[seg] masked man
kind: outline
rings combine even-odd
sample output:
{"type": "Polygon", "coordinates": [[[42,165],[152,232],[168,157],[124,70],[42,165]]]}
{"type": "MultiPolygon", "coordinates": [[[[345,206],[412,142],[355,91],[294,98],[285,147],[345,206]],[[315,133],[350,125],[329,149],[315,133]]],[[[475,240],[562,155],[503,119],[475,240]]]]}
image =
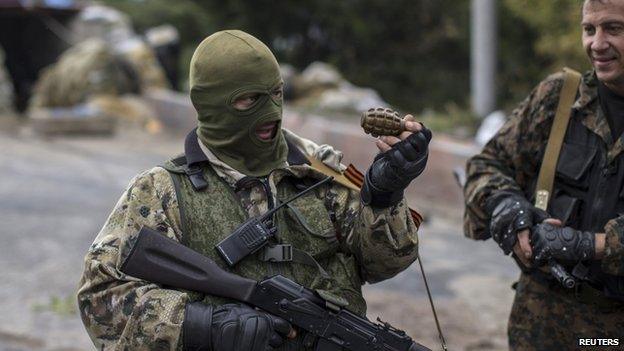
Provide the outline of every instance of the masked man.
{"type": "Polygon", "coordinates": [[[362,283],[386,280],[408,267],[417,257],[416,227],[403,197],[404,188],[425,169],[431,133],[415,121],[407,123],[409,131],[396,137],[384,137],[376,142],[381,152],[368,170],[361,193],[341,183],[333,182],[308,193],[274,215],[272,221],[277,233],[268,246],[230,268],[217,253],[214,246],[248,218],[258,216],[327,176],[310,166],[310,159],[317,159],[340,173],[340,154],[327,145],[319,146],[282,128],[282,82],[277,61],[267,46],[249,34],[234,29],[212,34],[200,44],[192,57],[190,75],[191,100],[198,114],[198,127],[186,137],[184,154],[136,176],[122,196],[88,252],[78,294],[79,309],[86,328],[97,349],[114,350],[296,350],[313,349],[315,340],[306,337],[305,332],[294,333],[288,322],[235,301],[213,296],[166,288],[122,274],[120,268],[142,226],[147,226],[201,253],[236,274],[257,280],[275,274],[281,274],[309,288],[322,291],[345,303],[351,311],[364,315],[367,308],[361,292],[362,283]],[[284,257],[282,248],[292,245],[292,258],[284,257]]]}

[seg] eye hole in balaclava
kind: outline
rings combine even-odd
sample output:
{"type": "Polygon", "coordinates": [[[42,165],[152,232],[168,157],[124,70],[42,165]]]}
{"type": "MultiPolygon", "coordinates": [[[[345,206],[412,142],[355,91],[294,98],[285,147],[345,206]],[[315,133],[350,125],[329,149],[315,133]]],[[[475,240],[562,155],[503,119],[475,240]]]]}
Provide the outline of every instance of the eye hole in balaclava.
{"type": "Polygon", "coordinates": [[[233,102],[231,104],[234,109],[241,112],[249,110],[260,103],[260,99],[263,95],[259,93],[249,93],[241,96],[235,97],[233,102]]]}
{"type": "Polygon", "coordinates": [[[272,170],[286,165],[287,146],[281,129],[282,105],[281,88],[283,82],[280,75],[278,62],[267,46],[254,37],[244,32],[236,30],[228,30],[215,33],[207,38],[198,46],[191,60],[190,78],[191,100],[198,114],[198,125],[197,134],[202,143],[212,151],[218,158],[245,175],[256,176],[265,176],[272,170]],[[259,138],[255,129],[274,124],[277,132],[268,140],[259,138]],[[248,104],[242,108],[237,108],[233,103],[242,98],[249,98],[248,104]]]}
{"type": "Polygon", "coordinates": [[[278,84],[268,90],[264,89],[254,89],[244,88],[234,93],[228,104],[233,109],[233,113],[241,115],[246,115],[254,113],[256,111],[269,101],[278,106],[282,107],[283,83],[281,80],[278,84]]]}

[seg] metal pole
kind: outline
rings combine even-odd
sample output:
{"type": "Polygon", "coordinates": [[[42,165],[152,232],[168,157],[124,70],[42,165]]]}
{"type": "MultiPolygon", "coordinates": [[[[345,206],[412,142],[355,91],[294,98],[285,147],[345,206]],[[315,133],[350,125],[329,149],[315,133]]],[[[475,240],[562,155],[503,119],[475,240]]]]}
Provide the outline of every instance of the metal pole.
{"type": "Polygon", "coordinates": [[[496,21],[496,4],[495,0],[471,0],[471,100],[473,111],[479,116],[484,117],[496,109],[495,81],[496,65],[496,34],[497,30],[496,21]]]}

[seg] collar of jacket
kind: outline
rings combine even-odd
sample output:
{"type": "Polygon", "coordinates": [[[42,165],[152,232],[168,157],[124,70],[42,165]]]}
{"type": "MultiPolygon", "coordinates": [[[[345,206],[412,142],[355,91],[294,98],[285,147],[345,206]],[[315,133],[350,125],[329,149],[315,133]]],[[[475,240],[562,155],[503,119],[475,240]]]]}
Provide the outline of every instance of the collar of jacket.
{"type": "MultiPolygon", "coordinates": [[[[196,133],[196,129],[193,129],[187,136],[185,142],[185,153],[188,167],[191,167],[206,162],[211,164],[219,176],[232,185],[241,178],[246,176],[238,172],[212,154],[209,148],[201,145],[196,133]],[[234,176],[235,174],[240,176],[234,176]]],[[[288,150],[287,160],[288,164],[288,168],[295,166],[309,167],[310,163],[304,154],[287,137],[286,139],[288,150]]]]}
{"type": "Polygon", "coordinates": [[[606,118],[597,101],[598,93],[598,80],[594,70],[590,70],[583,75],[579,90],[579,96],[572,108],[577,112],[580,112],[581,122],[582,124],[601,138],[607,147],[607,163],[611,162],[624,151],[624,138],[621,134],[617,139],[613,140],[606,118]]]}
{"type": "Polygon", "coordinates": [[[583,75],[579,89],[579,96],[573,105],[572,108],[576,110],[581,110],[586,108],[593,102],[597,100],[597,85],[598,81],[594,70],[586,71],[583,75]]]}

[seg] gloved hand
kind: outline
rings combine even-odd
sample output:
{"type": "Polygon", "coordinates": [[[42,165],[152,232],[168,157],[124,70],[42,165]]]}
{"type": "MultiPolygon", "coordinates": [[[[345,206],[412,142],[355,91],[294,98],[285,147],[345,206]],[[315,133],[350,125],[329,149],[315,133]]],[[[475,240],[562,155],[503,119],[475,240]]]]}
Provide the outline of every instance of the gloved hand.
{"type": "Polygon", "coordinates": [[[376,156],[373,163],[366,173],[364,183],[361,190],[361,197],[364,204],[379,208],[386,208],[396,205],[403,197],[404,190],[409,184],[414,179],[424,171],[427,162],[428,154],[428,145],[432,137],[432,132],[423,126],[422,130],[413,133],[403,140],[393,145],[391,149],[376,156]]]}
{"type": "Polygon", "coordinates": [[[522,196],[518,194],[506,192],[502,192],[497,195],[492,196],[486,203],[486,210],[490,212],[491,218],[489,227],[490,233],[493,239],[502,249],[507,256],[510,253],[517,241],[517,233],[549,218],[546,212],[535,207],[522,196]]]}
{"type": "Polygon", "coordinates": [[[532,229],[531,238],[531,245],[533,249],[534,260],[539,264],[543,264],[552,258],[559,260],[575,261],[590,260],[595,256],[595,233],[577,230],[569,227],[562,227],[554,226],[548,223],[536,224],[532,229]]]}
{"type": "Polygon", "coordinates": [[[183,333],[184,351],[268,351],[281,346],[292,328],[288,322],[280,318],[254,309],[244,304],[228,304],[215,307],[199,302],[187,304],[183,326],[183,333]]]}

